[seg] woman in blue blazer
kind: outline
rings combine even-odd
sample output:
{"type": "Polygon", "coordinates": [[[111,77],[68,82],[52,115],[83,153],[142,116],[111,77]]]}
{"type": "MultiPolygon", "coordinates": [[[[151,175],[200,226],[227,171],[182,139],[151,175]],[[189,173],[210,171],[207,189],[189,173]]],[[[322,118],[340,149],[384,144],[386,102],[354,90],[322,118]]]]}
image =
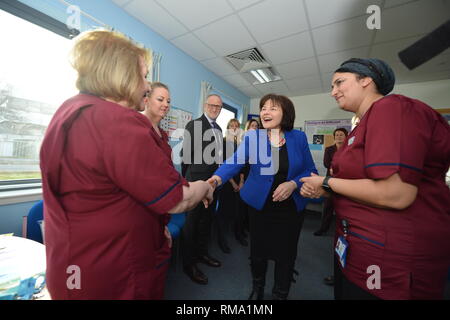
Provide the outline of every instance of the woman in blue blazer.
{"type": "Polygon", "coordinates": [[[317,171],[314,165],[305,134],[297,130],[293,130],[295,115],[294,105],[290,99],[284,96],[272,94],[268,94],[260,100],[260,118],[264,130],[252,130],[247,133],[235,154],[222,165],[208,181],[213,184],[220,185],[223,181],[227,181],[241,170],[246,163],[250,164],[249,176],[240,192],[241,197],[249,206],[251,250],[251,271],[253,279],[253,290],[249,298],[263,299],[267,263],[269,259],[275,261],[274,286],[272,292],[274,299],[286,299],[288,295],[292,278],[297,252],[297,245],[303,221],[303,212],[308,200],[302,197],[299,192],[301,185],[300,178],[309,176],[317,171]]]}

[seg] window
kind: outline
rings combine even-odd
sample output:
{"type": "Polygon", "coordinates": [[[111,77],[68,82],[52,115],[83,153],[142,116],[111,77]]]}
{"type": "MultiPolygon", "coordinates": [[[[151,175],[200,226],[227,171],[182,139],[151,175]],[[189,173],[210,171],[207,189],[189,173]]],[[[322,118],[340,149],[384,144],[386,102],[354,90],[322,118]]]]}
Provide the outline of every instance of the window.
{"type": "MultiPolygon", "coordinates": [[[[0,37],[2,41],[2,47],[0,53],[0,184],[7,184],[16,185],[18,181],[26,179],[40,179],[39,158],[40,146],[47,126],[53,114],[63,101],[77,93],[75,85],[76,73],[69,64],[68,54],[71,46],[70,38],[77,34],[77,30],[69,30],[64,24],[45,15],[17,1],[0,1],[0,37]]],[[[26,180],[33,183],[39,180],[26,180]]]]}
{"type": "Polygon", "coordinates": [[[223,103],[223,107],[217,119],[218,126],[219,125],[222,129],[224,135],[227,125],[230,119],[237,118],[237,110],[229,105],[225,103],[223,103]]]}

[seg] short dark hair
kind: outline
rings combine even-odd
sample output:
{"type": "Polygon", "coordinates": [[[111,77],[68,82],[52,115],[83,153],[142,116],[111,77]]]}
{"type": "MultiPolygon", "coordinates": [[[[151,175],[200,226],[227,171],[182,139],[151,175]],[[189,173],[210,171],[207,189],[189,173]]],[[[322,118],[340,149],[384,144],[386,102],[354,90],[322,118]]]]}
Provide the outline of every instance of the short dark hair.
{"type": "Polygon", "coordinates": [[[333,133],[333,137],[335,137],[335,133],[339,131],[343,132],[347,138],[348,134],[348,133],[347,129],[343,128],[338,128],[336,129],[335,129],[333,133]]]}
{"type": "Polygon", "coordinates": [[[260,112],[264,104],[269,100],[271,100],[273,104],[281,107],[283,113],[281,123],[281,129],[284,131],[290,131],[293,129],[295,118],[295,108],[293,103],[288,97],[281,95],[272,94],[268,94],[261,98],[259,106],[260,112]]]}

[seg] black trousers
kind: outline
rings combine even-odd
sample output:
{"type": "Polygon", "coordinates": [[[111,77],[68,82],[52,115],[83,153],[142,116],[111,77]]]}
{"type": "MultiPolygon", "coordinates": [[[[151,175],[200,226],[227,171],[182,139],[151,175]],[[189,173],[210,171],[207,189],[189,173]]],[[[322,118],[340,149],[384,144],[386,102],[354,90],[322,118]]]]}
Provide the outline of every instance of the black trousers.
{"type": "Polygon", "coordinates": [[[186,220],[181,233],[181,244],[183,264],[185,266],[189,266],[197,262],[198,257],[208,254],[208,247],[211,235],[211,224],[213,212],[216,205],[217,195],[214,195],[214,200],[206,209],[201,201],[194,210],[187,213],[186,220]]]}
{"type": "Polygon", "coordinates": [[[381,300],[381,299],[373,295],[346,279],[341,270],[339,266],[339,262],[335,253],[334,258],[334,290],[335,300],[381,300]]]}
{"type": "MultiPolygon", "coordinates": [[[[272,293],[278,295],[282,298],[286,298],[289,292],[291,284],[293,277],[293,273],[295,262],[296,261],[291,259],[288,261],[275,261],[274,276],[274,285],[272,289],[272,293]]],[[[251,270],[253,282],[254,289],[257,289],[254,287],[264,287],[265,283],[268,261],[267,259],[259,258],[251,258],[251,270]]]]}
{"type": "Polygon", "coordinates": [[[231,228],[236,238],[242,238],[244,234],[244,220],[245,216],[240,204],[241,200],[238,192],[234,192],[233,188],[228,181],[218,193],[218,209],[215,218],[218,231],[218,241],[224,241],[231,228]]]}
{"type": "Polygon", "coordinates": [[[329,230],[333,217],[333,214],[334,210],[333,201],[332,197],[329,197],[325,199],[322,217],[321,220],[321,225],[318,231],[325,232],[329,230]]]}

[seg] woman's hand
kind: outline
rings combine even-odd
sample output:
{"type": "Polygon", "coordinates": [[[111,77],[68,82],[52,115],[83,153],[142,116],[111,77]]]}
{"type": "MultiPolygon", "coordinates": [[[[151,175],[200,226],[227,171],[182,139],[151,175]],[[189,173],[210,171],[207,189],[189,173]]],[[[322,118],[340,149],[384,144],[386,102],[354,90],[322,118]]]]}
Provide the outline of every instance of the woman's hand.
{"type": "Polygon", "coordinates": [[[241,190],[243,188],[245,180],[244,182],[244,174],[241,173],[240,175],[239,190],[241,190]]]}
{"type": "Polygon", "coordinates": [[[209,189],[208,190],[207,194],[206,194],[204,199],[202,199],[203,205],[204,203],[205,208],[208,208],[209,204],[213,201],[213,196],[215,188],[209,183],[207,182],[205,182],[208,186],[209,189]]]}
{"type": "Polygon", "coordinates": [[[208,182],[214,189],[222,184],[222,180],[221,177],[217,176],[218,175],[213,175],[213,176],[209,178],[206,182],[208,182]]]}
{"type": "Polygon", "coordinates": [[[319,176],[313,173],[311,173],[311,177],[305,177],[299,180],[304,183],[303,184],[300,193],[303,197],[310,198],[319,198],[325,195],[326,194],[325,190],[321,187],[323,183],[324,177],[319,176]]]}
{"type": "Polygon", "coordinates": [[[235,184],[237,183],[233,180],[235,179],[230,179],[229,181],[231,184],[234,192],[239,192],[240,188],[238,184],[235,184]]]}
{"type": "Polygon", "coordinates": [[[164,233],[164,234],[168,241],[169,248],[172,248],[172,237],[169,230],[167,226],[165,226],[164,233]]]}
{"type": "Polygon", "coordinates": [[[277,187],[273,194],[273,200],[274,202],[279,201],[283,201],[287,199],[297,187],[296,183],[293,181],[289,181],[281,184],[277,187]]]}

